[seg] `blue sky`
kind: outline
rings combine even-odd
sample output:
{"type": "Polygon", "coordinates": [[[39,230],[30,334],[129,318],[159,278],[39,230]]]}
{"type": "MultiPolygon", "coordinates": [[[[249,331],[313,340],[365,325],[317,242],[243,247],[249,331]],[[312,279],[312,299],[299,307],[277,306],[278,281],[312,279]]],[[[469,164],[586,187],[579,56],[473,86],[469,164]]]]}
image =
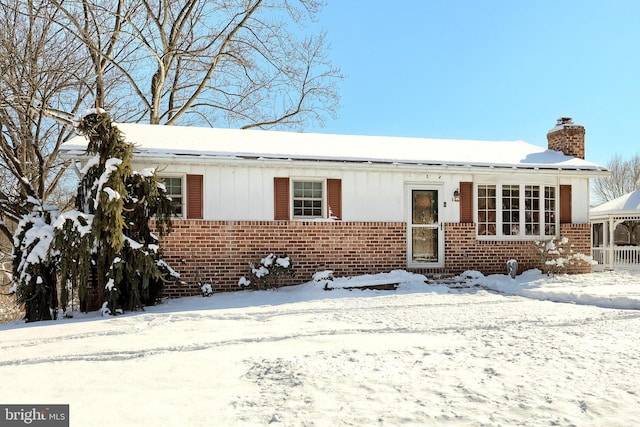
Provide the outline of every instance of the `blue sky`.
{"type": "Polygon", "coordinates": [[[330,57],[347,77],[340,85],[341,107],[337,120],[327,120],[326,126],[304,129],[309,132],[494,140],[522,140],[546,147],[546,134],[560,116],[569,116],[586,128],[586,158],[604,165],[615,153],[627,158],[639,153],[640,93],[640,0],[538,0],[532,1],[500,0],[329,0],[317,23],[327,31],[331,46],[330,57]]]}

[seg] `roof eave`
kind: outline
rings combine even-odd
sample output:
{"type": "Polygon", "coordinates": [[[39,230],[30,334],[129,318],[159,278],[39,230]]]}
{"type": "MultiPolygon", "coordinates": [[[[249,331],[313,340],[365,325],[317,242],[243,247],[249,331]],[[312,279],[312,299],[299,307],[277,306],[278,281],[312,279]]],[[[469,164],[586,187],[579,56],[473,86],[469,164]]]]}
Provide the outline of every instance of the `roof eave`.
{"type": "Polygon", "coordinates": [[[537,171],[541,173],[551,173],[574,174],[594,176],[606,176],[610,173],[605,170],[593,168],[537,164],[526,165],[520,164],[476,164],[451,162],[379,160],[373,159],[351,159],[287,157],[266,157],[258,155],[246,156],[218,156],[214,157],[202,155],[195,156],[185,155],[166,155],[158,156],[151,153],[144,154],[138,153],[138,160],[142,158],[155,163],[169,160],[178,160],[183,163],[200,164],[223,163],[221,164],[257,163],[263,166],[268,165],[290,165],[294,163],[307,166],[316,166],[320,164],[327,166],[349,167],[360,166],[368,168],[379,167],[398,169],[412,169],[437,168],[443,170],[463,172],[476,171],[487,171],[497,170],[505,172],[537,171]]]}
{"type": "MultiPolygon", "coordinates": [[[[160,163],[177,160],[181,163],[188,164],[199,164],[203,165],[215,163],[221,164],[258,163],[263,166],[267,164],[275,165],[296,163],[300,165],[315,165],[322,164],[326,166],[332,165],[342,167],[348,165],[352,167],[357,165],[369,168],[376,166],[397,169],[436,168],[462,172],[499,170],[505,172],[536,171],[540,173],[552,173],[573,174],[595,176],[608,176],[610,171],[597,166],[593,167],[550,164],[495,164],[435,161],[371,159],[363,158],[342,158],[289,156],[271,156],[247,153],[229,154],[215,154],[174,153],[134,150],[134,161],[160,163]]],[[[70,147],[60,152],[61,157],[69,160],[74,159],[81,160],[89,157],[81,147],[70,147]]]]}

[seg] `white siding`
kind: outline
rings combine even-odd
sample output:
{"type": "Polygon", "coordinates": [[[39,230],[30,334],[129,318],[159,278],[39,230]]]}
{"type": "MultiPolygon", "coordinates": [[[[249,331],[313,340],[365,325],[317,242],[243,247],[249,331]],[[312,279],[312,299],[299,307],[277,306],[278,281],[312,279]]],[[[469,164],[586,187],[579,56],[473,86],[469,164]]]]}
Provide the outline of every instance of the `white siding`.
{"type": "Polygon", "coordinates": [[[273,220],[273,180],[274,174],[272,169],[220,166],[211,166],[206,169],[204,202],[205,208],[205,219],[228,220],[273,220]]]}
{"type": "MultiPolygon", "coordinates": [[[[458,182],[469,181],[476,183],[519,183],[552,185],[569,184],[573,185],[572,222],[588,223],[589,199],[589,182],[587,178],[573,176],[560,178],[555,174],[516,170],[510,171],[486,169],[476,173],[452,173],[440,171],[433,172],[427,167],[422,171],[409,171],[402,169],[378,168],[374,165],[356,165],[352,167],[348,164],[329,167],[318,165],[301,165],[293,163],[290,168],[282,164],[256,163],[211,165],[161,165],[158,169],[160,175],[179,176],[189,174],[204,174],[204,218],[214,220],[256,220],[263,221],[274,220],[273,177],[287,177],[303,179],[316,179],[337,178],[342,179],[342,220],[347,221],[406,221],[406,186],[434,185],[441,189],[441,195],[444,207],[439,219],[444,222],[459,222],[459,202],[453,201],[453,192],[460,187],[458,182]]],[[[136,168],[149,167],[144,164],[134,164],[136,168]]]]}
{"type": "Polygon", "coordinates": [[[397,173],[372,171],[368,172],[361,171],[355,172],[347,171],[342,174],[343,219],[349,221],[404,221],[403,194],[403,174],[397,173]]]}
{"type": "Polygon", "coordinates": [[[564,185],[572,185],[572,222],[582,224],[589,223],[589,211],[590,207],[589,192],[590,191],[588,179],[580,178],[574,178],[570,179],[563,179],[559,182],[564,185]]]}

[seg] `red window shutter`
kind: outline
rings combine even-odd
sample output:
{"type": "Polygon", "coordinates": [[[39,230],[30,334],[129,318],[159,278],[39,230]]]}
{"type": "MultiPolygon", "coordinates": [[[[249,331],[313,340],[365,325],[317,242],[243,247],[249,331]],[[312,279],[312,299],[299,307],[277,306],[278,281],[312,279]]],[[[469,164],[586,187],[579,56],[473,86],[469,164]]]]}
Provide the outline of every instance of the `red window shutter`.
{"type": "Polygon", "coordinates": [[[331,215],[340,221],[342,219],[341,204],[342,200],[341,187],[341,179],[327,179],[327,216],[330,217],[329,211],[331,211],[331,215]]]}
{"type": "Polygon", "coordinates": [[[289,187],[290,183],[289,178],[284,178],[274,177],[274,220],[290,220],[290,205],[289,198],[290,192],[289,187]]]}
{"type": "Polygon", "coordinates": [[[203,175],[186,175],[186,189],[187,193],[186,202],[186,218],[191,219],[203,219],[203,175]]]}
{"type": "Polygon", "coordinates": [[[459,193],[460,191],[460,223],[473,223],[473,182],[460,182],[459,193]]]}
{"type": "Polygon", "coordinates": [[[571,213],[572,203],[572,189],[571,185],[560,185],[560,223],[572,223],[572,217],[571,213]]]}

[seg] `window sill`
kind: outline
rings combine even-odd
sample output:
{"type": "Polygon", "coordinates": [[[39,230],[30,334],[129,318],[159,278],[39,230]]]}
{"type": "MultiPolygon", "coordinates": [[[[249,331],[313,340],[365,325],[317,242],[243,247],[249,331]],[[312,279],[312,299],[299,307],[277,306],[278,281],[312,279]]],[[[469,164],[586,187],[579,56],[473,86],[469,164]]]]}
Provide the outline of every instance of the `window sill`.
{"type": "Polygon", "coordinates": [[[559,238],[559,235],[549,235],[541,236],[543,235],[529,236],[510,236],[480,235],[476,235],[476,240],[481,241],[520,241],[524,242],[531,241],[537,241],[555,239],[559,238]]]}
{"type": "Polygon", "coordinates": [[[331,222],[342,221],[339,219],[334,218],[314,217],[307,217],[309,218],[301,217],[295,217],[291,220],[293,221],[302,222],[331,222]]]}

